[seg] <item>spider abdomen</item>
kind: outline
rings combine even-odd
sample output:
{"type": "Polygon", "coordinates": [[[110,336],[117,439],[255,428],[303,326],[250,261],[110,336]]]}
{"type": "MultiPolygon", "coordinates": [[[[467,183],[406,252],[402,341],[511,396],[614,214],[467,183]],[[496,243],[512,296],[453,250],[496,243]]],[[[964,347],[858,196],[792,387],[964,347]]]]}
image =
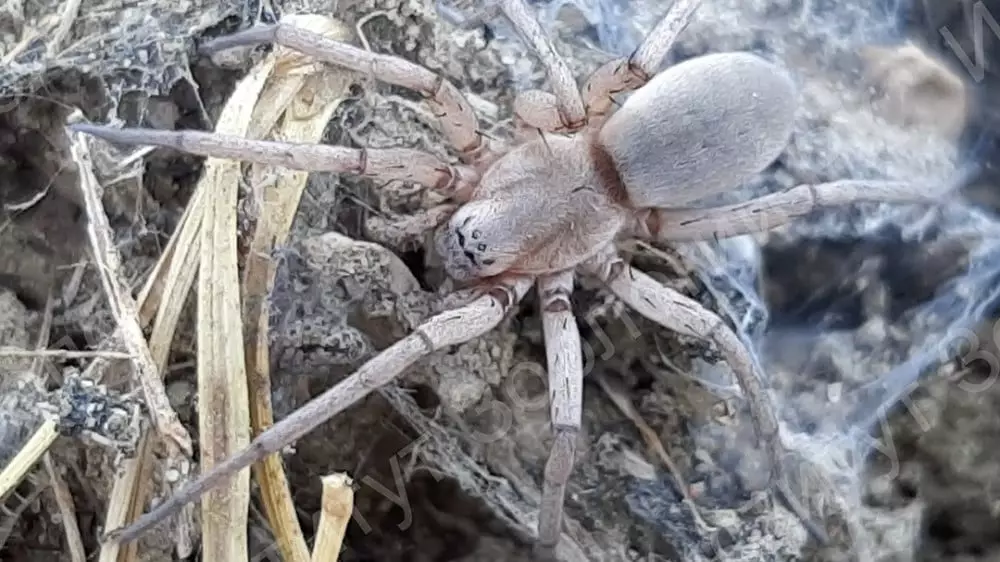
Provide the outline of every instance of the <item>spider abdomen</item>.
{"type": "Polygon", "coordinates": [[[666,69],[633,94],[602,128],[598,136],[599,145],[611,156],[632,206],[637,208],[677,207],[701,198],[735,189],[758,173],[780,155],[791,136],[797,105],[797,92],[791,77],[778,66],[749,52],[711,54],[693,58],[666,69]]]}

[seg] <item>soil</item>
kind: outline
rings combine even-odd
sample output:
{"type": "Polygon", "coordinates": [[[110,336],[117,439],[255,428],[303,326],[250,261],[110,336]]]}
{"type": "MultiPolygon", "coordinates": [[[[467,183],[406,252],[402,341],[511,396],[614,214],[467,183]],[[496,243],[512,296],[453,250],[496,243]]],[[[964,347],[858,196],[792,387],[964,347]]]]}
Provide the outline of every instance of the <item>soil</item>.
{"type": "MultiPolygon", "coordinates": [[[[743,401],[712,348],[639,319],[594,283],[582,279],[573,299],[588,356],[584,424],[566,504],[566,535],[587,560],[1000,561],[1000,447],[1000,399],[994,305],[993,214],[1000,210],[996,170],[997,42],[986,32],[983,80],[970,79],[967,121],[940,127],[922,111],[880,111],[864,79],[862,45],[918,40],[956,76],[968,74],[939,31],[946,28],[971,52],[972,29],[960,2],[915,3],[911,9],[879,3],[706,0],[667,62],[717,50],[747,49],[782,58],[802,79],[805,106],[788,151],[756,182],[731,198],[747,197],[808,182],[880,177],[946,185],[968,166],[960,193],[978,209],[864,205],[816,214],[765,236],[674,247],[622,244],[622,251],[638,266],[733,322],[757,350],[782,409],[788,441],[805,463],[796,488],[833,540],[820,547],[784,505],[763,500],[761,459],[743,401]],[[677,464],[697,507],[682,501],[681,486],[610,395],[627,398],[677,464]],[[881,28],[871,10],[892,10],[881,28]]],[[[211,129],[223,104],[252,63],[250,55],[210,60],[195,54],[199,41],[293,13],[333,14],[363,32],[371,50],[405,57],[438,72],[474,98],[483,129],[502,135],[516,91],[546,86],[542,69],[500,21],[464,30],[444,14],[469,14],[462,2],[442,4],[440,13],[421,0],[289,0],[280,6],[262,2],[112,0],[85,7],[60,33],[61,2],[0,4],[0,281],[0,346],[32,349],[47,330],[49,349],[92,350],[106,343],[116,328],[88,252],[86,222],[64,124],[75,107],[90,120],[168,129],[211,129]]],[[[345,470],[360,486],[341,561],[529,561],[543,471],[551,440],[544,382],[545,355],[535,297],[531,294],[498,330],[420,361],[401,381],[372,395],[297,442],[285,461],[304,532],[311,537],[320,511],[320,475],[345,470]]],[[[363,178],[312,174],[270,300],[275,413],[278,419],[358,368],[367,359],[456,301],[425,233],[404,226],[427,202],[413,185],[381,187],[363,178]]],[[[113,366],[95,386],[85,384],[92,359],[0,357],[0,466],[5,466],[41,422],[46,403],[85,429],[114,434],[113,446],[66,429],[50,452],[71,493],[85,550],[96,557],[113,472],[135,437],[125,419],[137,401],[127,367],[113,366]]],[[[140,288],[173,232],[203,168],[202,159],[161,149],[128,159],[137,149],[93,143],[106,208],[130,286],[140,288]]],[[[412,93],[364,80],[329,122],[325,143],[372,147],[407,146],[449,156],[432,118],[412,93]]],[[[41,465],[4,500],[0,516],[0,561],[69,560],[62,519],[41,465]]],[[[631,2],[615,28],[570,5],[540,3],[546,25],[581,78],[649,30],[663,10],[656,1],[631,2]]],[[[165,378],[172,405],[197,440],[195,340],[191,327],[179,331],[165,378]]],[[[256,560],[279,560],[257,497],[252,507],[251,551],[256,560]]],[[[141,560],[177,560],[172,525],[165,525],[140,542],[141,560]]],[[[906,61],[894,63],[894,87],[907,82],[906,61]]],[[[935,103],[955,92],[927,86],[935,103]]]]}

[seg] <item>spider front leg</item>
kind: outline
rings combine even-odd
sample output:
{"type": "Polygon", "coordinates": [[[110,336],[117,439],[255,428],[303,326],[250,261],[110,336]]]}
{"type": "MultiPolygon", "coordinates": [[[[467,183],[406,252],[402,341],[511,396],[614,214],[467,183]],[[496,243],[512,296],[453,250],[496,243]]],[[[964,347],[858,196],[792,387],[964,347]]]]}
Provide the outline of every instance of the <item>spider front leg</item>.
{"type": "Polygon", "coordinates": [[[674,4],[640,46],[630,57],[609,62],[598,68],[589,78],[583,88],[583,95],[588,122],[593,126],[599,126],[609,117],[614,102],[613,95],[638,89],[644,85],[656,74],[661,63],[683,29],[688,25],[694,12],[704,0],[675,0],[674,4]]]}
{"type": "Polygon", "coordinates": [[[580,334],[570,303],[574,277],[572,270],[542,277],[538,281],[543,330],[547,360],[548,380],[551,419],[554,441],[544,472],[544,480],[539,514],[537,552],[543,558],[552,556],[560,538],[566,488],[575,460],[577,437],[581,426],[583,401],[583,365],[580,334]]]}
{"type": "Polygon", "coordinates": [[[479,175],[474,168],[464,165],[451,165],[428,153],[408,148],[360,149],[338,146],[256,140],[250,140],[235,136],[197,131],[169,131],[141,128],[118,128],[87,124],[72,124],[69,128],[113,143],[160,146],[196,155],[278,166],[302,171],[348,173],[386,181],[395,180],[412,181],[431,188],[460,201],[467,200],[479,180],[479,175]]]}
{"type": "Polygon", "coordinates": [[[686,241],[728,237],[768,231],[788,223],[815,210],[861,202],[878,202],[936,204],[942,200],[934,195],[941,190],[922,189],[912,183],[886,181],[844,180],[820,184],[805,184],[780,192],[760,197],[743,203],[702,209],[654,209],[647,211],[633,233],[639,237],[667,241],[686,241]]]}
{"type": "Polygon", "coordinates": [[[788,506],[818,540],[825,543],[827,534],[810,521],[807,513],[790,490],[785,478],[784,463],[787,451],[781,441],[775,405],[763,384],[762,378],[749,352],[734,332],[717,316],[692,299],[655,281],[652,277],[627,265],[609,246],[601,253],[580,265],[582,269],[598,278],[619,298],[643,316],[667,329],[712,342],[716,347],[732,370],[747,400],[757,436],[764,447],[770,466],[770,487],[782,496],[788,506]]]}
{"type": "Polygon", "coordinates": [[[321,61],[371,76],[378,80],[415,91],[423,95],[435,113],[449,142],[458,150],[463,161],[468,164],[486,163],[495,159],[496,154],[478,128],[478,121],[468,101],[451,82],[423,67],[396,56],[378,54],[284,23],[278,23],[249,29],[206,42],[199,50],[205,55],[236,47],[264,43],[272,43],[292,49],[321,61]]]}
{"type": "Polygon", "coordinates": [[[586,113],[577,83],[569,67],[555,49],[536,18],[531,13],[523,0],[502,0],[501,9],[511,23],[540,59],[547,72],[554,94],[538,90],[531,90],[519,94],[514,102],[514,113],[518,128],[548,132],[567,133],[574,132],[586,125],[586,113]]]}
{"type": "Polygon", "coordinates": [[[572,132],[580,127],[572,128],[567,125],[567,121],[561,114],[556,95],[540,90],[528,90],[517,95],[513,103],[513,116],[516,139],[522,142],[532,140],[539,134],[550,133],[563,134],[572,132]]]}
{"type": "Polygon", "coordinates": [[[532,285],[534,279],[526,277],[509,277],[466,305],[434,316],[419,326],[412,333],[375,356],[354,373],[307,403],[259,435],[247,448],[209,470],[148,513],[141,516],[127,527],[109,532],[105,540],[124,543],[133,541],[164,519],[173,515],[233,474],[280,450],[308,433],[327,420],[351,406],[375,390],[393,381],[419,360],[437,350],[463,343],[488,332],[498,325],[532,285]]]}

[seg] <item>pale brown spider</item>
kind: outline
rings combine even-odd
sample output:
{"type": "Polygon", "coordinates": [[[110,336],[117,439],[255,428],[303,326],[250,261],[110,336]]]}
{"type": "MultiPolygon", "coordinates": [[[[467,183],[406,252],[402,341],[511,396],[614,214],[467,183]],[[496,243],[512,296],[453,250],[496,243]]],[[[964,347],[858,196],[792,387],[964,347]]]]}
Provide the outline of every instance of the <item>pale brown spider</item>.
{"type": "Polygon", "coordinates": [[[631,58],[610,61],[595,72],[581,89],[522,0],[502,0],[499,6],[545,65],[553,92],[522,92],[513,104],[518,135],[510,147],[482,136],[469,103],[454,85],[424,68],[397,57],[374,53],[283,24],[254,28],[215,40],[202,47],[205,53],[267,41],[423,94],[463,163],[453,165],[413,149],[368,149],[258,141],[194,131],[161,131],[74,124],[72,128],[113,142],[163,146],[205,156],[236,159],[302,170],[359,174],[377,179],[418,182],[449,196],[458,206],[436,237],[436,245],[448,273],[457,280],[478,282],[483,290],[472,302],[433,317],[339,383],[259,435],[248,448],[210,470],[130,526],[108,535],[111,540],[130,541],[236,472],[279,450],[375,390],[400,376],[417,361],[435,351],[470,340],[492,330],[535,284],[540,291],[554,442],[545,470],[537,533],[540,552],[552,553],[560,538],[564,495],[573,464],[582,414],[583,369],[580,336],[569,302],[576,272],[596,277],[635,311],[668,329],[713,342],[731,367],[747,397],[755,428],[772,464],[771,484],[780,490],[783,449],[774,407],[750,354],[735,333],[716,314],[632,267],[617,256],[612,243],[621,235],[668,242],[729,236],[768,230],[821,207],[863,201],[931,202],[930,197],[901,182],[848,181],[802,186],[735,205],[710,208],[684,207],[697,199],[730,191],[751,179],[779,156],[792,134],[798,99],[794,82],[782,68],[746,52],[710,54],[682,62],[657,74],[658,66],[702,0],[678,0],[631,58]],[[636,90],[615,112],[612,95],[636,90]]]}

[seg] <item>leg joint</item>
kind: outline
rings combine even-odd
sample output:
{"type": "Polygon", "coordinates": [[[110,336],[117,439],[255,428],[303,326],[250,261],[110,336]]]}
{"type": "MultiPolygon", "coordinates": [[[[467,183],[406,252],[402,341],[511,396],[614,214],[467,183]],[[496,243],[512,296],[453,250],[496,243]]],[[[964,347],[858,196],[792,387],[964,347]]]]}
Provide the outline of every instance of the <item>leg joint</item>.
{"type": "Polygon", "coordinates": [[[625,63],[616,67],[617,75],[620,71],[623,75],[622,80],[623,87],[618,90],[610,93],[619,93],[624,90],[637,87],[649,81],[651,77],[648,72],[635,62],[635,57],[640,52],[638,48],[623,62],[625,63]]]}
{"type": "Polygon", "coordinates": [[[811,201],[810,202],[810,206],[813,210],[818,207],[822,204],[821,197],[820,193],[815,184],[808,184],[808,189],[811,201]]]}
{"type": "Polygon", "coordinates": [[[542,297],[542,302],[543,310],[547,312],[564,312],[571,309],[570,298],[570,291],[563,287],[557,287],[543,292],[542,297]]]}
{"type": "Polygon", "coordinates": [[[435,191],[446,195],[450,195],[456,191],[460,180],[458,171],[454,166],[446,165],[436,170],[441,174],[439,180],[432,186],[435,191]]]}
{"type": "Polygon", "coordinates": [[[705,334],[705,338],[711,341],[718,341],[720,333],[724,335],[730,331],[728,325],[719,317],[716,322],[714,322],[705,334]]]}
{"type": "Polygon", "coordinates": [[[470,145],[463,147],[457,147],[462,157],[463,161],[468,162],[477,162],[481,156],[488,152],[488,143],[485,142],[483,133],[477,130],[475,133],[475,139],[470,145]]]}
{"type": "Polygon", "coordinates": [[[414,333],[421,341],[424,345],[428,353],[433,352],[435,349],[434,340],[426,333],[422,327],[418,327],[414,332],[414,333]]]}
{"type": "Polygon", "coordinates": [[[515,300],[515,296],[512,289],[503,285],[497,285],[489,290],[487,294],[496,300],[500,307],[506,312],[515,300]]]}
{"type": "Polygon", "coordinates": [[[577,427],[560,426],[555,428],[555,439],[545,469],[545,481],[556,483],[565,483],[568,479],[575,462],[577,427]]]}
{"type": "Polygon", "coordinates": [[[442,92],[446,82],[444,76],[438,73],[434,73],[434,80],[430,88],[426,89],[422,88],[418,91],[425,99],[432,100],[440,103],[442,92]]]}
{"type": "Polygon", "coordinates": [[[622,259],[616,257],[608,266],[608,270],[605,281],[609,283],[615,280],[619,277],[627,270],[627,266],[622,259]]]}
{"type": "Polygon", "coordinates": [[[364,176],[369,166],[369,159],[368,152],[366,148],[363,147],[359,149],[357,168],[357,173],[364,176]]]}
{"type": "Polygon", "coordinates": [[[562,130],[556,131],[554,132],[563,133],[574,133],[584,128],[588,124],[588,119],[585,113],[582,119],[574,121],[561,109],[558,109],[558,113],[562,130]]]}
{"type": "Polygon", "coordinates": [[[660,209],[643,209],[636,212],[635,231],[640,238],[653,239],[658,239],[662,228],[663,218],[660,209]]]}

